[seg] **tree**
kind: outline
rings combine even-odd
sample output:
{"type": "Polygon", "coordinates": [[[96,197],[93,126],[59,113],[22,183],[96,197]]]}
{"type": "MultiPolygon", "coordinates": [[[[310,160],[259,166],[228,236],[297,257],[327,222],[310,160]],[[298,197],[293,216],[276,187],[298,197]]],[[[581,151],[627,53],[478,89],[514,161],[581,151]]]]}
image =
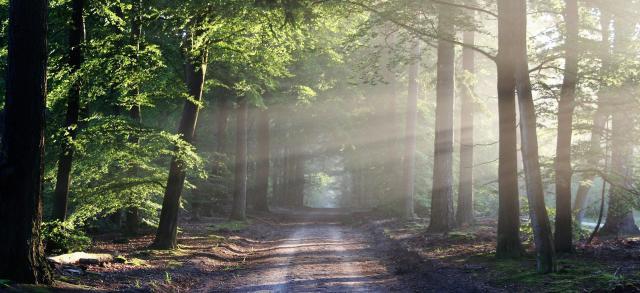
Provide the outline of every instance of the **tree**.
{"type": "Polygon", "coordinates": [[[570,252],[572,249],[572,234],[571,183],[572,174],[571,159],[571,147],[573,124],[572,126],[576,87],[578,75],[578,7],[577,0],[565,0],[565,8],[564,17],[566,24],[566,34],[564,47],[565,53],[565,61],[564,76],[559,103],[558,115],[558,127],[556,153],[556,207],[555,230],[555,249],[559,252],[570,252]]]}
{"type": "MultiPolygon", "coordinates": [[[[610,115],[611,110],[605,98],[606,92],[600,89],[597,104],[597,110],[593,115],[591,133],[586,163],[589,169],[600,164],[599,163],[604,156],[601,145],[605,127],[610,115]]],[[[600,76],[606,76],[611,68],[610,60],[611,56],[610,51],[610,36],[611,14],[604,9],[600,9],[601,38],[600,53],[599,53],[601,65],[600,76]]],[[[590,171],[583,173],[580,184],[576,193],[574,208],[576,212],[575,220],[577,224],[581,224],[585,213],[587,201],[587,196],[591,188],[594,179],[597,173],[590,171]]]]}
{"type": "Polygon", "coordinates": [[[270,126],[269,109],[258,109],[257,112],[257,148],[258,146],[256,164],[257,173],[255,193],[255,209],[259,211],[267,212],[269,211],[268,200],[268,192],[270,172],[270,126]]]}
{"type": "Polygon", "coordinates": [[[247,185],[247,131],[248,109],[248,103],[245,98],[241,98],[236,109],[236,146],[235,157],[233,201],[231,214],[230,218],[234,220],[246,220],[247,185]]]}
{"type": "Polygon", "coordinates": [[[447,232],[455,225],[453,205],[453,191],[452,187],[453,169],[453,130],[454,94],[454,73],[455,51],[454,44],[445,40],[451,38],[454,33],[454,24],[451,19],[450,10],[444,7],[439,7],[438,24],[438,35],[443,38],[438,40],[437,57],[436,111],[435,116],[435,136],[433,178],[431,209],[429,231],[434,233],[447,232]]]}
{"type": "MultiPolygon", "coordinates": [[[[473,91],[474,83],[472,79],[475,72],[475,52],[469,48],[464,48],[462,55],[462,66],[464,82],[461,86],[460,119],[460,161],[458,199],[456,218],[457,225],[468,225],[474,223],[473,194],[473,187],[474,141],[474,104],[473,91]]],[[[475,45],[475,33],[471,31],[463,32],[463,43],[470,45],[475,45]]]]}
{"type": "MultiPolygon", "coordinates": [[[[184,167],[178,158],[174,156],[171,161],[170,169],[160,215],[160,220],[154,241],[152,247],[159,249],[174,249],[177,245],[177,232],[178,216],[180,205],[180,199],[185,180],[186,174],[184,167]]],[[[196,104],[201,101],[207,66],[207,62],[206,53],[204,56],[194,57],[187,56],[185,63],[185,80],[189,93],[190,99],[185,100],[184,106],[178,129],[178,133],[182,136],[182,139],[188,143],[192,142],[195,134],[195,129],[200,105],[196,104]]]]}
{"type": "Polygon", "coordinates": [[[519,32],[516,28],[517,19],[519,15],[515,13],[518,7],[517,1],[509,0],[498,0],[498,42],[499,52],[496,60],[498,77],[497,81],[499,124],[499,156],[498,179],[499,191],[498,224],[496,255],[500,258],[517,257],[521,255],[522,249],[519,234],[520,221],[517,168],[517,145],[515,93],[516,83],[516,67],[514,63],[517,53],[514,49],[513,41],[519,32]]]}
{"type": "Polygon", "coordinates": [[[64,138],[58,164],[54,197],[54,203],[53,214],[54,218],[63,221],[66,219],[71,171],[74,151],[73,140],[76,139],[80,109],[81,78],[79,71],[82,65],[84,59],[83,54],[83,48],[85,39],[84,0],[73,0],[71,3],[71,25],[69,33],[69,59],[68,61],[73,81],[67,97],[67,107],[64,138]]]}
{"type": "Polygon", "coordinates": [[[415,163],[416,141],[417,110],[418,92],[418,77],[420,65],[420,57],[421,51],[419,42],[417,41],[412,45],[413,57],[414,59],[408,70],[408,94],[406,116],[406,125],[404,143],[403,172],[404,212],[403,216],[408,219],[414,218],[414,197],[415,163]]]}
{"type": "Polygon", "coordinates": [[[526,0],[516,0],[511,13],[515,14],[513,25],[516,33],[512,45],[516,54],[515,58],[512,62],[516,63],[516,82],[520,119],[521,147],[523,164],[529,208],[530,220],[533,232],[536,252],[537,270],[542,273],[548,273],[556,271],[556,264],[552,233],[544,198],[544,191],[539,163],[536,116],[529,73],[526,30],[527,22],[526,0]]]}
{"type": "MultiPolygon", "coordinates": [[[[632,188],[633,156],[634,148],[629,139],[629,132],[633,127],[634,119],[630,117],[630,106],[633,102],[624,86],[629,84],[628,78],[623,77],[619,85],[615,85],[610,89],[611,123],[611,172],[616,181],[610,189],[606,221],[599,233],[603,235],[640,235],[640,230],[635,223],[632,209],[630,205],[630,196],[628,190],[632,188]]],[[[617,12],[614,16],[614,27],[615,37],[613,47],[615,59],[620,60],[615,66],[622,67],[622,61],[629,53],[632,44],[631,37],[634,32],[634,28],[623,21],[623,17],[617,12]]]]}
{"type": "Polygon", "coordinates": [[[2,136],[2,151],[0,159],[0,234],[3,238],[0,248],[0,278],[24,283],[47,284],[53,282],[50,269],[44,257],[40,229],[42,214],[42,183],[44,168],[44,141],[46,94],[47,42],[47,21],[48,1],[40,0],[28,1],[10,0],[9,5],[8,50],[6,85],[5,116],[4,120],[5,130],[2,136]]]}

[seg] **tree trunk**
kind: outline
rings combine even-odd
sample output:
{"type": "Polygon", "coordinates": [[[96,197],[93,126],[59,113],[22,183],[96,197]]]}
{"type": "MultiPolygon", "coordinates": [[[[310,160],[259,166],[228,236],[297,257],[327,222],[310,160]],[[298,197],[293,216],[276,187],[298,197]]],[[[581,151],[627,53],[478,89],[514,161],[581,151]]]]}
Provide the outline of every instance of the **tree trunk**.
{"type": "MultiPolygon", "coordinates": [[[[639,235],[640,231],[633,218],[633,211],[630,205],[634,200],[627,190],[633,188],[633,146],[629,137],[629,133],[635,126],[635,121],[631,118],[634,113],[630,109],[635,102],[634,97],[630,96],[627,87],[631,86],[631,81],[624,79],[621,85],[616,85],[611,91],[612,95],[609,105],[611,105],[611,173],[615,181],[609,190],[609,206],[607,210],[607,219],[600,231],[600,235],[639,235]]],[[[621,60],[634,57],[629,53],[633,45],[632,40],[635,28],[624,21],[622,15],[614,14],[614,32],[615,37],[613,47],[615,60],[621,60]]]]}
{"type": "MultiPolygon", "coordinates": [[[[439,39],[438,44],[436,97],[434,163],[430,223],[428,231],[435,233],[447,232],[454,226],[453,195],[452,181],[453,175],[453,123],[454,101],[454,73],[455,51],[453,43],[439,39]]],[[[438,29],[439,35],[449,37],[453,33],[454,27],[449,15],[444,8],[439,12],[438,29]]]]}
{"type": "Polygon", "coordinates": [[[577,52],[578,48],[578,7],[577,0],[566,0],[565,15],[566,30],[565,51],[565,63],[564,76],[559,103],[558,116],[558,126],[556,156],[556,206],[555,229],[555,249],[559,252],[572,252],[572,240],[571,183],[572,173],[571,156],[572,127],[574,106],[578,69],[578,56],[577,52]]]}
{"type": "Polygon", "coordinates": [[[511,0],[498,0],[499,17],[498,24],[499,34],[498,38],[499,46],[499,52],[497,58],[497,70],[498,78],[497,82],[499,121],[499,166],[498,170],[499,198],[498,225],[496,254],[498,258],[520,257],[522,250],[519,234],[520,220],[517,168],[517,141],[516,118],[515,87],[516,87],[514,58],[516,54],[513,47],[512,41],[517,33],[514,25],[518,18],[514,15],[515,1],[511,0]]]}
{"type": "MultiPolygon", "coordinates": [[[[162,208],[159,225],[156,234],[154,242],[152,246],[158,249],[173,249],[177,247],[177,233],[178,217],[180,205],[180,199],[186,175],[186,170],[178,158],[173,157],[171,161],[168,180],[163,200],[162,208]]],[[[202,57],[201,60],[187,60],[185,65],[186,81],[190,96],[198,102],[202,99],[202,95],[206,72],[206,58],[202,57]]],[[[178,132],[186,142],[191,143],[193,140],[200,106],[189,100],[186,100],[184,106],[178,130],[178,132]]]]}
{"type": "Polygon", "coordinates": [[[234,189],[234,194],[232,210],[230,218],[234,220],[246,220],[247,185],[247,132],[248,110],[248,102],[243,97],[239,104],[236,113],[236,141],[235,164],[234,189]]]}
{"type": "Polygon", "coordinates": [[[270,172],[270,125],[269,110],[265,109],[257,110],[258,114],[257,121],[258,126],[257,133],[257,145],[258,145],[256,166],[257,172],[255,195],[256,198],[255,203],[255,209],[259,211],[269,212],[268,199],[268,192],[270,172]]]}
{"type": "Polygon", "coordinates": [[[416,58],[410,66],[408,72],[408,92],[406,122],[406,126],[404,144],[403,173],[403,183],[404,203],[403,216],[407,219],[412,219],[415,217],[414,208],[415,166],[416,138],[416,130],[418,111],[417,112],[418,90],[418,76],[420,65],[420,56],[421,52],[420,45],[417,41],[413,46],[414,58],[416,58]]]}
{"type": "Polygon", "coordinates": [[[516,28],[515,48],[517,56],[513,61],[516,65],[516,78],[520,119],[521,146],[523,165],[525,176],[527,196],[536,252],[537,271],[541,273],[548,273],[556,271],[555,254],[552,233],[544,198],[544,191],[539,162],[536,117],[529,74],[526,31],[527,23],[526,0],[517,0],[515,6],[516,22],[513,24],[516,28]]]}
{"type": "MultiPolygon", "coordinates": [[[[601,141],[605,126],[610,114],[607,103],[601,90],[598,98],[597,109],[594,115],[587,161],[586,165],[590,168],[598,166],[602,157],[607,157],[602,152],[601,141]]],[[[610,69],[610,34],[611,14],[604,9],[600,9],[601,14],[600,19],[602,36],[602,40],[600,57],[602,65],[601,70],[601,75],[606,75],[610,69]]],[[[587,172],[582,175],[582,179],[576,194],[574,208],[576,211],[576,221],[579,226],[584,217],[587,201],[587,197],[592,185],[592,183],[596,176],[595,172],[587,172]]]]}
{"type": "Polygon", "coordinates": [[[48,284],[53,281],[50,269],[45,259],[41,239],[40,228],[42,217],[42,184],[44,168],[44,140],[46,97],[47,39],[47,1],[41,0],[24,1],[10,0],[9,5],[7,73],[6,78],[5,130],[2,137],[3,141],[0,156],[0,233],[2,240],[0,247],[0,279],[7,279],[21,283],[48,284]]]}
{"type": "Polygon", "coordinates": [[[62,142],[61,152],[59,157],[54,196],[53,215],[54,219],[64,221],[67,215],[68,198],[74,150],[71,142],[76,138],[79,117],[80,105],[80,93],[81,87],[80,76],[76,76],[83,62],[83,48],[85,37],[85,26],[83,13],[84,7],[84,0],[72,0],[71,25],[69,35],[69,65],[71,69],[70,73],[74,80],[69,91],[67,99],[67,108],[65,126],[65,133],[62,142]]]}
{"type": "MultiPolygon", "coordinates": [[[[456,217],[457,224],[463,226],[473,224],[474,220],[473,197],[473,175],[474,153],[474,106],[473,89],[474,85],[471,79],[475,73],[475,65],[474,50],[467,48],[463,48],[463,71],[465,83],[462,86],[461,93],[460,152],[460,156],[458,202],[456,217]]],[[[475,45],[475,36],[474,32],[464,32],[463,37],[464,44],[475,45]]]]}

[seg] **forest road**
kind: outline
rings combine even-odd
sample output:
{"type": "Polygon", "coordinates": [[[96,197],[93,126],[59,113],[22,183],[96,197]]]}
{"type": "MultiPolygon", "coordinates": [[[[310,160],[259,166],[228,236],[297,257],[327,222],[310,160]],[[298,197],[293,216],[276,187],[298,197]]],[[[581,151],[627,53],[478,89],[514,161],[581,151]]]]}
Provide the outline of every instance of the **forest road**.
{"type": "Polygon", "coordinates": [[[264,241],[260,241],[259,245],[247,259],[243,269],[228,272],[209,281],[200,292],[375,292],[406,291],[403,285],[384,263],[383,254],[376,251],[372,235],[361,229],[324,220],[317,221],[308,217],[302,221],[298,220],[288,223],[279,224],[275,232],[276,236],[264,241]]]}

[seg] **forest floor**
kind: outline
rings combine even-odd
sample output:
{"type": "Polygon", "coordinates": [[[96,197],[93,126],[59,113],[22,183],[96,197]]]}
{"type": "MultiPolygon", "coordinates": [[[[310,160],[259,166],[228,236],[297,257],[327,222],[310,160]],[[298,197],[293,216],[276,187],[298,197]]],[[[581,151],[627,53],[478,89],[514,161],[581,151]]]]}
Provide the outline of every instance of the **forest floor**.
{"type": "Polygon", "coordinates": [[[170,251],[148,250],[152,235],[128,239],[105,235],[97,241],[91,252],[105,252],[118,256],[115,262],[98,265],[58,267],[56,271],[57,281],[54,288],[20,287],[39,292],[93,292],[97,291],[146,292],[351,292],[355,291],[378,292],[559,292],[611,291],[624,292],[639,291],[640,269],[640,238],[610,240],[587,246],[579,244],[576,253],[560,259],[560,269],[558,273],[547,275],[536,275],[534,257],[526,257],[520,260],[495,260],[495,223],[491,221],[479,221],[476,225],[444,235],[425,234],[426,224],[422,219],[411,222],[376,219],[366,214],[351,214],[335,210],[308,210],[297,213],[284,211],[252,217],[248,222],[230,222],[220,218],[205,218],[197,222],[182,221],[178,250],[170,251]]]}

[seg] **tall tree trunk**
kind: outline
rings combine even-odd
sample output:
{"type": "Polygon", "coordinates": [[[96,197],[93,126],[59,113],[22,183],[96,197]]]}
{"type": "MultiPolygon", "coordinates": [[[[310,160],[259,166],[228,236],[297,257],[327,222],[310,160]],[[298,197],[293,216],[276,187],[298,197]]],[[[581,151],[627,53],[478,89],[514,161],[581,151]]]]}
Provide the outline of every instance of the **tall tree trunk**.
{"type": "Polygon", "coordinates": [[[406,125],[404,143],[403,174],[403,183],[404,203],[403,216],[407,219],[411,219],[415,217],[414,210],[415,167],[416,137],[416,131],[418,111],[417,112],[418,90],[418,77],[420,65],[420,59],[421,51],[419,41],[413,44],[414,59],[416,58],[410,66],[408,72],[408,93],[406,119],[406,125]]]}
{"type": "Polygon", "coordinates": [[[514,46],[517,54],[514,60],[516,64],[516,78],[520,119],[521,146],[530,216],[536,252],[537,270],[541,273],[550,273],[556,270],[555,254],[551,227],[544,199],[544,191],[539,162],[536,117],[529,74],[527,47],[526,43],[527,39],[526,33],[527,23],[526,0],[517,0],[513,12],[516,16],[517,21],[513,24],[517,30],[514,46]]]}
{"type": "Polygon", "coordinates": [[[246,220],[247,186],[247,132],[248,110],[248,102],[243,97],[239,104],[236,113],[236,142],[235,165],[234,188],[234,195],[231,215],[230,218],[234,220],[246,220]]]}
{"type": "Polygon", "coordinates": [[[255,195],[256,199],[255,204],[255,210],[269,212],[268,199],[268,192],[270,172],[270,126],[269,109],[262,109],[257,111],[258,112],[257,123],[257,147],[258,145],[256,166],[257,172],[255,195]]]}
{"type": "Polygon", "coordinates": [[[296,208],[304,208],[304,189],[305,185],[304,174],[304,168],[305,156],[301,153],[303,148],[297,147],[297,153],[294,158],[295,158],[294,167],[294,195],[293,193],[294,199],[294,204],[296,208]]]}
{"type": "MultiPolygon", "coordinates": [[[[602,152],[601,142],[605,127],[610,114],[610,110],[606,101],[602,89],[599,93],[597,105],[597,109],[594,115],[588,154],[586,165],[590,168],[597,166],[603,157],[607,157],[602,152]]],[[[600,57],[602,65],[600,70],[602,76],[606,76],[610,68],[610,34],[611,14],[604,9],[600,9],[601,14],[600,19],[602,36],[600,57]]],[[[574,209],[576,212],[576,222],[580,225],[584,217],[587,201],[587,197],[592,185],[592,183],[596,176],[596,172],[586,172],[582,174],[582,179],[576,194],[574,209]]]]}
{"type": "MultiPolygon", "coordinates": [[[[460,156],[458,202],[456,217],[457,224],[462,226],[474,223],[473,194],[473,175],[474,153],[474,106],[473,89],[474,85],[471,79],[475,73],[475,52],[469,48],[463,48],[463,71],[465,83],[462,86],[461,92],[460,133],[460,156]]],[[[463,32],[463,43],[471,45],[475,45],[475,36],[474,32],[463,32]]]]}
{"type": "Polygon", "coordinates": [[[46,99],[47,37],[47,19],[48,1],[42,0],[23,1],[11,0],[9,4],[8,47],[5,108],[3,141],[0,156],[0,233],[2,240],[0,247],[0,279],[7,279],[22,283],[48,284],[52,282],[52,276],[44,255],[40,231],[42,216],[42,183],[44,167],[44,140],[46,99]]]}
{"type": "Polygon", "coordinates": [[[519,236],[520,218],[517,169],[517,139],[515,89],[516,85],[515,76],[516,70],[513,61],[516,56],[512,42],[518,32],[515,28],[517,17],[514,12],[516,8],[516,1],[510,0],[498,0],[498,6],[499,16],[498,23],[499,37],[498,35],[499,49],[497,60],[497,71],[498,77],[497,84],[499,120],[499,166],[498,170],[499,198],[498,225],[496,255],[500,258],[518,257],[523,253],[519,236]]]}
{"type": "MultiPolygon", "coordinates": [[[[140,67],[140,62],[139,57],[142,44],[142,0],[133,0],[133,6],[132,13],[133,11],[132,24],[132,40],[136,47],[136,65],[140,67]]],[[[140,215],[138,207],[129,207],[125,212],[126,217],[125,224],[126,222],[125,232],[129,235],[137,235],[139,231],[140,215]]],[[[141,112],[141,108],[139,104],[134,104],[129,110],[129,117],[138,125],[140,125],[142,121],[141,112]]],[[[138,136],[134,134],[129,138],[131,142],[138,144],[139,140],[138,136]]],[[[132,93],[137,96],[140,94],[140,87],[138,84],[132,93]]],[[[133,174],[137,176],[137,170],[134,169],[133,174]]],[[[137,69],[141,71],[141,68],[137,69]]]]}
{"type": "Polygon", "coordinates": [[[83,52],[82,48],[85,38],[85,26],[83,13],[84,7],[84,0],[73,0],[71,3],[72,8],[71,19],[71,25],[69,35],[69,60],[70,72],[74,79],[68,94],[67,101],[67,108],[65,126],[66,131],[62,140],[62,146],[58,164],[54,197],[53,213],[54,219],[62,221],[66,220],[67,212],[68,198],[74,150],[71,142],[76,138],[79,117],[80,105],[80,97],[81,85],[80,78],[77,74],[83,62],[83,52]]]}
{"type": "MultiPolygon", "coordinates": [[[[612,108],[611,141],[611,172],[615,181],[610,190],[606,222],[600,231],[600,235],[639,235],[640,231],[634,220],[632,208],[630,204],[633,199],[627,190],[633,188],[633,146],[629,138],[629,132],[633,130],[635,121],[629,108],[635,103],[634,98],[629,96],[630,92],[625,87],[630,86],[630,81],[625,79],[611,91],[612,95],[610,103],[612,108]]],[[[625,58],[631,58],[629,52],[632,45],[632,37],[634,33],[634,27],[623,21],[623,16],[614,14],[614,30],[615,34],[614,45],[614,60],[621,60],[625,58]]]]}
{"type": "MultiPolygon", "coordinates": [[[[453,205],[453,189],[452,185],[453,169],[453,130],[454,94],[454,74],[455,52],[453,43],[439,39],[438,44],[436,97],[434,163],[430,223],[428,230],[432,232],[448,232],[455,224],[453,205]]],[[[448,38],[453,34],[454,25],[446,8],[441,8],[438,19],[438,29],[439,35],[448,38]]]]}
{"type": "Polygon", "coordinates": [[[556,156],[556,206],[555,229],[555,249],[559,252],[572,252],[572,242],[571,181],[572,175],[571,156],[572,127],[574,106],[578,69],[578,8],[577,0],[565,0],[566,6],[564,15],[566,26],[565,55],[565,63],[564,76],[559,103],[558,116],[558,126],[556,156]]]}
{"type": "MultiPolygon", "coordinates": [[[[152,246],[158,249],[173,249],[177,247],[177,233],[178,217],[180,205],[180,199],[186,175],[186,171],[182,163],[176,157],[172,157],[167,184],[163,200],[162,208],[159,225],[156,234],[154,242],[152,246]]],[[[185,80],[189,91],[189,95],[197,102],[201,101],[207,66],[206,58],[203,57],[198,60],[186,60],[185,68],[186,76],[185,80]]],[[[199,105],[190,100],[186,100],[184,106],[180,123],[178,128],[178,132],[186,142],[190,143],[193,141],[199,110],[199,105]]]]}

